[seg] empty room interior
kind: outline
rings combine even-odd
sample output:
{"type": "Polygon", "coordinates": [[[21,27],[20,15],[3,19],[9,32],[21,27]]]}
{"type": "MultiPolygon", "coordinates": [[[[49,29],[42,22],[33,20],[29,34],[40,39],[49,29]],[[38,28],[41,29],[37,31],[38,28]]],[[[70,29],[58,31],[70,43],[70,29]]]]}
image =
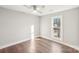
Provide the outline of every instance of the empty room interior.
{"type": "Polygon", "coordinates": [[[77,5],[0,5],[0,53],[78,53],[79,51],[79,6],[77,5]]]}

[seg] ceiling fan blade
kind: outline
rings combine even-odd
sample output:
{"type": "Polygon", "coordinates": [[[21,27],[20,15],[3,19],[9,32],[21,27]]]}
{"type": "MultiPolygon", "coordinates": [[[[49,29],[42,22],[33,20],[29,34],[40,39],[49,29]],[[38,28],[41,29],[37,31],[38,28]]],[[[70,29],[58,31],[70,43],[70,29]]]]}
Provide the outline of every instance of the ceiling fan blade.
{"type": "Polygon", "coordinates": [[[32,7],[32,5],[24,5],[24,7],[31,9],[32,7]]]}

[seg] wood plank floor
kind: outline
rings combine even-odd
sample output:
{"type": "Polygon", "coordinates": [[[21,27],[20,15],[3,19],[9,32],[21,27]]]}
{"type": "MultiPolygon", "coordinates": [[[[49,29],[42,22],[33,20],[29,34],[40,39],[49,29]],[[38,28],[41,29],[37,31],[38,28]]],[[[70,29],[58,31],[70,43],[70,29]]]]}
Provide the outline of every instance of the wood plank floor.
{"type": "Polygon", "coordinates": [[[79,51],[76,50],[70,47],[57,43],[43,38],[35,38],[37,39],[27,41],[13,46],[5,48],[0,50],[0,53],[78,53],[79,51]]]}

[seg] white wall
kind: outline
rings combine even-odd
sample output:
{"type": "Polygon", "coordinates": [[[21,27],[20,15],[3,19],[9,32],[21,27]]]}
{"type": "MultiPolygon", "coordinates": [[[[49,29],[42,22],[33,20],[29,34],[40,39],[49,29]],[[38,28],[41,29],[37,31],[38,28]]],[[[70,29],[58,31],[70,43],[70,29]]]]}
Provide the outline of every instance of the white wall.
{"type": "Polygon", "coordinates": [[[56,13],[48,15],[46,15],[41,17],[41,29],[40,27],[41,32],[40,30],[41,34],[40,32],[41,36],[49,38],[51,38],[51,17],[59,15],[62,15],[63,19],[63,21],[64,25],[63,23],[64,28],[63,26],[64,32],[64,38],[63,36],[64,40],[63,38],[64,42],[65,42],[71,45],[78,46],[79,48],[79,8],[77,8],[69,10],[56,13]]]}
{"type": "Polygon", "coordinates": [[[8,44],[13,43],[26,39],[30,39],[31,33],[31,28],[30,30],[31,25],[34,25],[35,27],[35,33],[34,31],[35,35],[35,36],[39,36],[39,17],[33,15],[27,14],[20,12],[15,11],[3,8],[0,8],[0,46],[3,46],[8,44]]]}
{"type": "Polygon", "coordinates": [[[51,27],[51,17],[47,16],[43,16],[42,18],[41,16],[40,25],[40,36],[44,36],[48,38],[52,37],[51,36],[51,29],[50,31],[51,27]]]}

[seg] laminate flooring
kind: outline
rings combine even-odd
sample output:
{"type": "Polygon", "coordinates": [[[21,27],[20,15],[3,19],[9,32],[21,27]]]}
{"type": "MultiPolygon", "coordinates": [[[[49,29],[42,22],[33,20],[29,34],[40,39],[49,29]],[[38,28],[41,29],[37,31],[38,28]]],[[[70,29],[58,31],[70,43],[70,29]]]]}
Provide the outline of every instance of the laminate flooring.
{"type": "Polygon", "coordinates": [[[20,43],[6,48],[0,49],[0,53],[78,53],[79,51],[76,50],[76,49],[69,47],[65,45],[63,45],[59,43],[49,40],[48,40],[40,37],[35,39],[29,40],[25,42],[20,43]]]}

